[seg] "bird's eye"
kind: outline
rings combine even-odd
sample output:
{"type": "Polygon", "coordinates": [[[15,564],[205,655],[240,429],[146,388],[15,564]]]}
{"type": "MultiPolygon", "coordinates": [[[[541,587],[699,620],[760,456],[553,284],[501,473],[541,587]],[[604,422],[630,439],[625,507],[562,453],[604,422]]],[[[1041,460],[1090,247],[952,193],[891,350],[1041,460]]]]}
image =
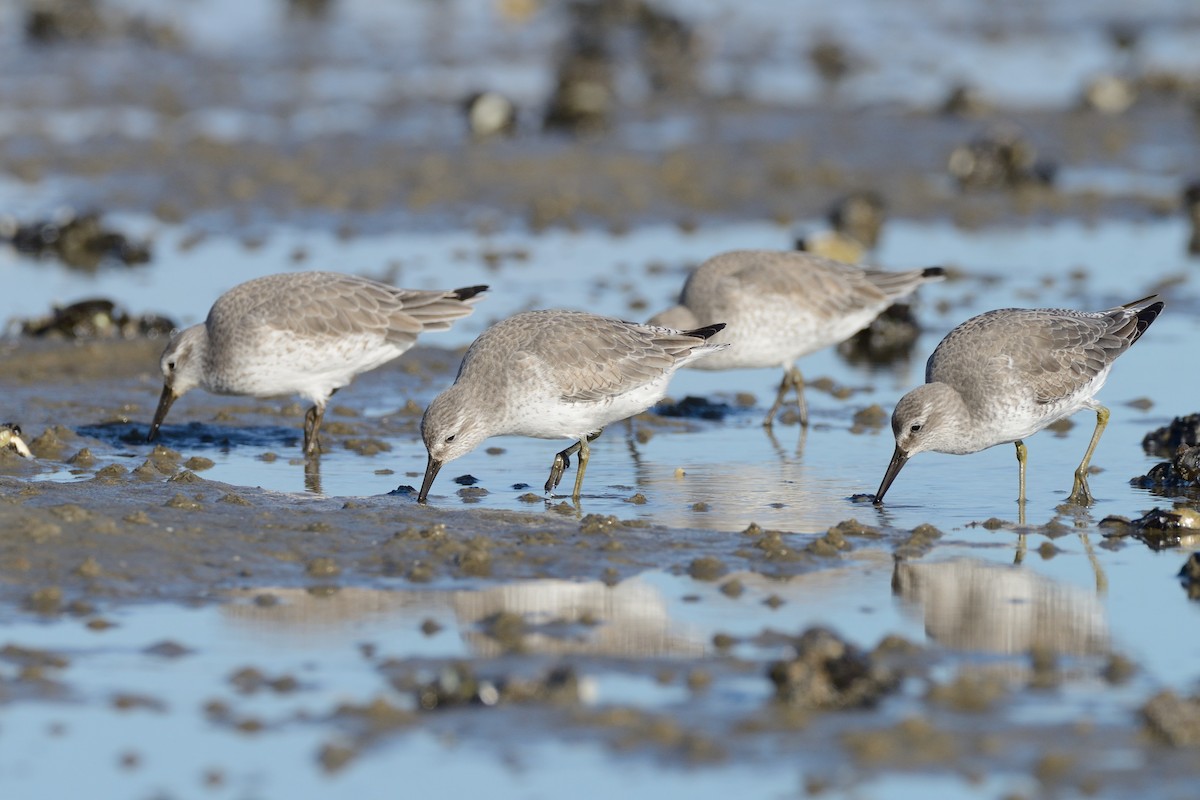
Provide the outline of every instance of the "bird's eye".
{"type": "Polygon", "coordinates": [[[910,427],[910,431],[914,433],[921,431],[922,427],[923,426],[920,423],[914,424],[910,427]]]}
{"type": "Polygon", "coordinates": [[[446,438],[445,441],[447,443],[453,442],[456,438],[456,433],[455,435],[451,435],[446,438]]]}
{"type": "Polygon", "coordinates": [[[173,361],[168,363],[168,370],[173,371],[175,370],[176,366],[175,362],[173,361]]]}

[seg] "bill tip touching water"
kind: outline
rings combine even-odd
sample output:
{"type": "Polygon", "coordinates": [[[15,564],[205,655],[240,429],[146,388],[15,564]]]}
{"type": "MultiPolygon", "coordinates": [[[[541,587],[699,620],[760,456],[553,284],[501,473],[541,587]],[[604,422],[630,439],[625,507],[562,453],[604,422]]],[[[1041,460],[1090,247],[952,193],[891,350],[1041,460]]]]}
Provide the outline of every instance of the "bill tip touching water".
{"type": "Polygon", "coordinates": [[[363,372],[370,371],[408,351],[422,332],[447,330],[454,321],[470,314],[487,285],[434,291],[401,289],[354,275],[318,271],[269,275],[239,284],[217,298],[204,322],[176,333],[159,359],[164,385],[146,441],[154,441],[174,401],[193,388],[201,387],[216,394],[263,397],[296,394],[313,404],[305,414],[303,450],[309,456],[320,454],[319,432],[328,398],[363,372]]]}
{"type": "Polygon", "coordinates": [[[1097,420],[1089,445],[1075,474],[1069,502],[1088,506],[1094,501],[1087,480],[1089,463],[1109,418],[1109,410],[1095,400],[1117,358],[1137,342],[1162,311],[1164,303],[1155,295],[1099,312],[1082,312],[1066,309],[999,309],[971,318],[948,333],[927,361],[925,384],[910,391],[897,404],[891,419],[896,446],[873,502],[878,505],[905,464],[912,456],[925,451],[965,455],[1005,443],[1015,443],[1019,469],[1018,503],[1025,504],[1026,447],[1023,439],[1085,407],[1096,412],[1097,420]]]}
{"type": "Polygon", "coordinates": [[[548,493],[556,488],[573,455],[578,455],[577,472],[572,498],[578,500],[590,453],[589,443],[609,424],[640,413],[663,398],[673,372],[691,361],[719,352],[730,345],[707,341],[726,326],[720,322],[684,331],[629,322],[579,311],[547,310],[518,313],[492,326],[477,338],[465,354],[455,382],[432,401],[422,418],[421,431],[429,458],[417,502],[424,503],[441,466],[470,452],[485,439],[503,434],[575,441],[572,445],[556,454],[545,489],[548,493]]]}

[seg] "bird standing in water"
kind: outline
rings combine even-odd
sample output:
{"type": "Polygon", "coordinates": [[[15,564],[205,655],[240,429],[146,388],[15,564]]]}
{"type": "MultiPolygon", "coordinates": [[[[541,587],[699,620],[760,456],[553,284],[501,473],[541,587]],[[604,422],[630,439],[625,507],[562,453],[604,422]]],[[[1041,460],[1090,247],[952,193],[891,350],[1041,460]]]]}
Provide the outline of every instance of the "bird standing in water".
{"type": "Polygon", "coordinates": [[[1109,418],[1109,410],[1093,399],[1106,380],[1115,360],[1136,342],[1159,315],[1165,304],[1154,296],[1096,313],[1061,309],[1001,309],[979,315],[959,325],[942,340],[927,362],[926,383],[905,394],[891,415],[896,448],[873,502],[879,503],[908,459],[923,451],[968,455],[1007,442],[1015,442],[1019,468],[1019,504],[1025,503],[1026,438],[1085,407],[1096,411],[1097,420],[1091,441],[1076,472],[1069,502],[1088,506],[1094,501],[1087,480],[1089,463],[1109,418]]]}
{"type": "Polygon", "coordinates": [[[677,305],[650,318],[649,324],[687,329],[722,321],[727,325],[712,341],[732,345],[726,350],[690,365],[701,370],[780,367],[785,371],[774,402],[767,413],[762,425],[771,426],[789,391],[795,391],[801,426],[809,422],[803,391],[804,381],[795,361],[805,355],[844,341],[869,325],[882,311],[924,283],[944,279],[944,269],[935,267],[896,272],[868,269],[797,251],[743,250],[720,254],[702,263],[688,277],[677,305]]]}
{"type": "Polygon", "coordinates": [[[359,374],[377,368],[411,348],[421,332],[448,329],[453,321],[470,314],[485,286],[429,291],[399,289],[369,279],[333,272],[303,272],[270,275],[245,282],[222,294],[213,305],[205,322],[185,329],[171,338],[159,361],[165,385],[146,441],[154,441],[173,402],[196,386],[217,394],[263,397],[296,394],[313,404],[304,417],[304,451],[307,456],[319,453],[318,434],[329,397],[359,374]]]}
{"type": "Polygon", "coordinates": [[[577,476],[571,498],[578,500],[590,453],[589,444],[607,425],[642,412],[663,398],[673,372],[691,361],[711,356],[729,346],[708,341],[724,327],[721,323],[684,331],[629,322],[579,311],[545,310],[519,313],[496,324],[479,336],[466,352],[454,384],[437,396],[427,409],[420,424],[429,459],[417,501],[425,502],[435,477],[444,464],[469,453],[488,437],[503,435],[572,439],[575,443],[556,454],[545,489],[548,493],[557,487],[572,455],[578,453],[577,476]]]}

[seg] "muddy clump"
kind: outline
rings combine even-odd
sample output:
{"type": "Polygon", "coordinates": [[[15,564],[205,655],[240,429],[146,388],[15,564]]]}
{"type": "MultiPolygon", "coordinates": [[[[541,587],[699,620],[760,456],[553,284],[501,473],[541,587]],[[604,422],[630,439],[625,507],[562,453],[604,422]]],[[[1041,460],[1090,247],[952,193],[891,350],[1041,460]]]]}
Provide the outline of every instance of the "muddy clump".
{"type": "Polygon", "coordinates": [[[775,700],[779,703],[817,709],[873,708],[881,699],[899,688],[901,674],[874,654],[864,652],[829,629],[812,627],[793,642],[795,654],[791,659],[777,661],[769,666],[768,676],[775,687],[775,700]]]}
{"type": "Polygon", "coordinates": [[[156,315],[131,315],[116,305],[113,301],[101,297],[77,302],[64,307],[55,306],[49,315],[19,321],[21,335],[33,337],[47,337],[76,340],[154,338],[168,338],[177,325],[171,319],[156,315]]]}
{"type": "Polygon", "coordinates": [[[1200,181],[1193,181],[1186,186],[1182,195],[1182,205],[1190,227],[1187,251],[1192,256],[1200,255],[1200,181]]]}
{"type": "Polygon", "coordinates": [[[1029,186],[1045,186],[1053,184],[1056,171],[1055,164],[1038,159],[1036,148],[1024,135],[1015,130],[999,130],[958,146],[952,151],[948,160],[948,169],[962,191],[997,190],[1011,190],[1029,186]]]}
{"type": "Polygon", "coordinates": [[[863,67],[863,61],[853,54],[844,43],[827,34],[822,34],[813,41],[807,52],[809,62],[822,81],[831,86],[835,86],[855,72],[863,67]]]}
{"type": "MultiPolygon", "coordinates": [[[[580,679],[573,669],[567,666],[553,667],[543,675],[531,678],[523,678],[515,676],[485,677],[478,674],[473,666],[466,662],[457,662],[441,668],[434,677],[408,670],[391,675],[390,682],[393,688],[412,699],[414,707],[423,713],[470,706],[489,707],[504,704],[547,703],[552,704],[573,705],[580,701],[580,679]]],[[[390,672],[392,666],[384,664],[384,670],[390,672]]]]}
{"type": "Polygon", "coordinates": [[[695,93],[697,87],[698,41],[690,25],[681,18],[649,3],[640,1],[617,3],[583,0],[567,5],[570,22],[566,41],[560,52],[555,73],[555,85],[543,116],[543,128],[577,134],[597,134],[610,128],[618,105],[616,74],[620,63],[634,63],[655,95],[687,96],[695,93]]]}
{"type": "Polygon", "coordinates": [[[1169,461],[1159,463],[1154,466],[1144,475],[1131,479],[1131,485],[1146,489],[1185,489],[1200,488],[1200,446],[1179,443],[1169,461]]]}
{"type": "Polygon", "coordinates": [[[1143,439],[1142,445],[1145,453],[1160,457],[1171,457],[1177,450],[1180,445],[1195,446],[1200,444],[1200,413],[1194,413],[1184,416],[1175,418],[1169,425],[1161,427],[1147,434],[1143,439]]]}
{"type": "Polygon", "coordinates": [[[1178,577],[1186,592],[1189,599],[1194,600],[1200,600],[1200,553],[1193,553],[1179,570],[1178,577]]]}
{"type": "Polygon", "coordinates": [[[546,130],[554,130],[577,134],[593,134],[605,131],[610,126],[616,105],[613,59],[607,33],[607,26],[594,24],[593,18],[599,14],[600,4],[582,3],[570,7],[574,20],[567,42],[560,55],[556,72],[555,85],[543,117],[543,125],[546,130]]]}
{"type": "Polygon", "coordinates": [[[1134,520],[1115,515],[1107,517],[1099,523],[1106,539],[1130,537],[1140,541],[1156,551],[1200,542],[1200,513],[1196,509],[1184,506],[1178,506],[1170,510],[1155,508],[1142,517],[1134,520]]]}
{"type": "Polygon", "coordinates": [[[727,403],[714,402],[702,397],[688,395],[676,402],[664,401],[653,408],[653,412],[659,416],[671,418],[698,419],[719,421],[734,413],[735,409],[727,403]]]}
{"type": "Polygon", "coordinates": [[[56,259],[73,268],[90,271],[104,264],[118,263],[129,266],[150,262],[151,254],[149,243],[137,241],[122,233],[103,225],[98,214],[88,213],[77,215],[73,212],[67,212],[60,217],[21,224],[11,219],[0,221],[0,234],[19,252],[43,259],[56,259]]]}
{"type": "Polygon", "coordinates": [[[1148,730],[1157,738],[1174,747],[1195,747],[1200,745],[1200,699],[1195,697],[1183,698],[1168,690],[1155,695],[1141,709],[1142,718],[1148,730]]]}
{"type": "Polygon", "coordinates": [[[105,40],[126,39],[164,48],[179,47],[183,38],[173,26],[138,15],[126,13],[95,0],[33,0],[25,5],[23,24],[26,41],[32,44],[46,46],[62,43],[96,42],[105,40]]]}

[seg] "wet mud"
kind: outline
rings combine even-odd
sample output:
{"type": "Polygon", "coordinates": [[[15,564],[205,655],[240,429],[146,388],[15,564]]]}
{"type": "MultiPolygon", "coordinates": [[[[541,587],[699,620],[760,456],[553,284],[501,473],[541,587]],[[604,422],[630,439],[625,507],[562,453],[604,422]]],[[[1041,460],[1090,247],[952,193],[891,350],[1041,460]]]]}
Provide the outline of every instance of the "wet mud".
{"type": "MultiPolygon", "coordinates": [[[[760,603],[765,614],[783,606],[789,583],[843,567],[896,559],[892,591],[926,617],[926,631],[943,646],[1009,653],[1001,666],[947,665],[947,654],[891,635],[877,642],[852,642],[828,627],[788,633],[769,622],[756,633],[722,633],[696,645],[629,643],[634,631],[606,601],[549,606],[546,615],[508,599],[458,609],[456,623],[477,654],[469,659],[390,659],[365,650],[366,665],[381,688],[360,700],[322,705],[302,724],[320,729],[322,743],[306,757],[328,775],[344,774],[373,753],[422,731],[484,742],[520,719],[525,730],[600,744],[618,757],[706,765],[770,758],[798,747],[853,764],[865,774],[945,768],[1023,773],[1058,784],[1122,791],[1130,775],[1107,769],[1093,745],[1119,746],[1183,777],[1189,770],[1174,750],[1190,747],[1191,701],[1168,694],[1147,700],[1138,724],[1088,726],[1063,746],[1057,729],[1003,721],[1003,709],[1058,687],[1136,673],[1136,665],[1111,648],[1106,630],[1071,610],[1039,640],[1013,641],[1002,621],[954,617],[955,609],[1005,609],[991,599],[946,601],[946,591],[988,591],[997,568],[920,563],[945,535],[930,525],[900,531],[848,519],[824,532],[768,530],[753,524],[739,532],[671,528],[565,507],[554,514],[419,506],[411,493],[344,498],[287,494],[205,480],[206,453],[223,448],[298,450],[299,426],[291,408],[202,396],[190,415],[223,414],[223,422],[184,422],[164,428],[161,443],[145,445],[157,342],[23,342],[4,355],[4,387],[10,410],[33,422],[25,429],[35,460],[0,451],[0,603],[13,613],[45,620],[74,620],[101,636],[121,607],[160,603],[229,605],[269,627],[357,617],[363,596],[371,604],[458,592],[466,599],[561,576],[603,598],[655,570],[708,586],[728,602],[760,603]],[[618,671],[692,698],[684,705],[596,704],[590,698],[612,670],[611,652],[633,646],[618,671]],[[65,462],[79,475],[75,482],[31,481],[38,459],[65,462]],[[905,716],[870,716],[907,686],[923,687],[905,700],[905,716]],[[750,694],[731,709],[716,699],[731,691],[750,694]],[[1031,754],[1029,740],[1042,741],[1055,756],[1031,754]],[[611,627],[624,644],[602,636],[611,627]]],[[[253,710],[258,698],[306,697],[304,678],[250,662],[227,677],[232,695],[205,703],[201,716],[213,729],[239,736],[269,736],[280,728],[253,710]]],[[[18,639],[0,651],[0,703],[58,702],[73,695],[71,654],[21,645],[18,639]]],[[[407,366],[382,370],[392,383],[450,380],[456,354],[420,346],[407,366]]],[[[156,644],[157,661],[184,664],[198,645],[185,632],[156,644]]],[[[375,421],[348,417],[347,427],[329,430],[334,445],[380,434],[375,421]]],[[[111,700],[118,709],[163,709],[166,700],[130,689],[111,700]]],[[[813,767],[811,781],[836,784],[845,778],[813,767]]],[[[683,402],[686,416],[705,415],[708,403],[683,402]]],[[[426,616],[420,628],[435,637],[443,625],[426,616]]],[[[400,425],[417,445],[414,414],[400,425]]],[[[1081,600],[1062,597],[1046,607],[1068,609],[1081,600]]],[[[1053,599],[1061,589],[1048,582],[1036,590],[1053,599]]]]}
{"type": "MultiPolygon", "coordinates": [[[[1031,517],[978,488],[1015,479],[1010,447],[1000,473],[973,460],[943,486],[897,487],[897,512],[865,502],[887,459],[891,397],[920,378],[923,342],[998,295],[1046,305],[1116,303],[1083,263],[1053,275],[980,258],[990,272],[967,275],[953,263],[941,298],[897,307],[839,349],[836,377],[811,379],[812,431],[789,409],[767,435],[757,422],[778,375],[749,389],[732,379],[686,390],[605,439],[629,461],[628,473],[577,505],[539,492],[543,473],[504,470],[510,442],[496,441],[425,507],[414,500],[424,458],[419,429],[423,405],[454,378],[463,349],[426,343],[361,379],[332,401],[322,432],[325,460],[301,458],[301,402],[188,394],[152,445],[144,442],[162,381],[157,361],[173,322],[97,290],[84,303],[21,309],[0,344],[0,493],[0,711],[11,714],[0,734],[54,749],[86,740],[91,712],[125,723],[102,756],[115,795],[168,762],[144,719],[203,733],[187,749],[208,754],[149,788],[255,791],[288,795],[290,773],[347,787],[413,769],[444,789],[457,777],[452,757],[497,764],[530,780],[582,748],[600,749],[603,769],[585,765],[570,785],[647,769],[664,795],[691,774],[749,793],[892,797],[912,780],[923,796],[1186,796],[1195,786],[1200,704],[1190,688],[1200,669],[1189,650],[1164,670],[1154,645],[1130,637],[1182,612],[1164,605],[1116,631],[1113,605],[1163,588],[1183,607],[1200,595],[1197,421],[1163,383],[1197,312],[1182,226],[1160,279],[1181,327],[1161,333],[1171,355],[1141,373],[1143,406],[1114,396],[1111,438],[1135,424],[1156,467],[1104,443],[1100,460],[1126,493],[1097,511],[1059,506],[1045,462],[1030,461],[1031,517]],[[294,492],[213,479],[228,454],[296,476],[294,492]],[[363,475],[362,491],[323,493],[322,466],[363,475]],[[831,450],[866,453],[851,475],[827,472],[831,450]],[[651,447],[692,434],[714,444],[694,454],[651,447]],[[753,435],[771,469],[735,459],[753,435]],[[430,741],[432,760],[402,761],[430,741]]],[[[96,213],[5,213],[1,232],[24,278],[63,265],[80,282],[159,269],[164,238],[189,251],[219,240],[253,254],[298,228],[324,230],[345,244],[369,233],[461,227],[477,250],[437,266],[446,273],[477,260],[523,303],[587,304],[594,288],[625,292],[629,317],[664,300],[638,288],[639,275],[683,274],[690,259],[656,251],[564,297],[527,276],[528,246],[548,231],[603,231],[617,242],[638,226],[668,225],[699,240],[715,221],[771,220],[784,248],[793,234],[872,262],[898,221],[944,222],[957,233],[1078,221],[1085,239],[1113,220],[1146,225],[1195,217],[1195,192],[1135,181],[1106,192],[1078,176],[1195,162],[1194,82],[1183,68],[1093,87],[1071,107],[1005,107],[965,85],[945,87],[937,104],[840,102],[838,94],[873,69],[863,50],[830,32],[791,50],[820,80],[822,103],[703,91],[708,42],[698,23],[648,3],[571,4],[560,10],[538,97],[425,76],[413,93],[344,51],[325,75],[320,25],[338,25],[339,4],[290,3],[282,16],[290,47],[232,56],[189,43],[187,27],[86,2],[37,4],[12,31],[28,47],[0,88],[18,122],[0,129],[0,166],[18,186],[96,213]],[[81,105],[102,110],[96,135],[67,135],[57,117],[81,105]],[[94,47],[119,47],[136,69],[109,68],[94,47]],[[248,64],[270,67],[263,82],[240,80],[248,64]],[[515,229],[522,238],[510,248],[488,238],[515,229]]],[[[328,267],[406,278],[403,239],[385,258],[328,267]]],[[[271,271],[317,266],[297,245],[271,271]]],[[[754,58],[717,65],[747,82],[754,58]]],[[[537,4],[501,3],[513,26],[537,4]]],[[[455,38],[453,21],[433,20],[429,38],[455,38]]],[[[416,61],[454,68],[428,51],[416,61]]]]}

